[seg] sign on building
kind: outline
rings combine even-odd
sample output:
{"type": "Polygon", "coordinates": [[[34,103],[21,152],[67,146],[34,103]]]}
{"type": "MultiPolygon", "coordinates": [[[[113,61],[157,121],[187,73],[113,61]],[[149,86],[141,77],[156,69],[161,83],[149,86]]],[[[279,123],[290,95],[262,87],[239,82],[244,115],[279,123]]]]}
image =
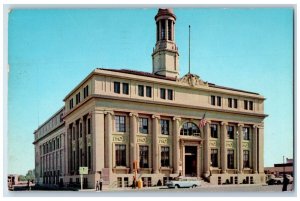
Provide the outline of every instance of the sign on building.
{"type": "Polygon", "coordinates": [[[79,167],[79,174],[88,174],[88,167],[79,167]]]}

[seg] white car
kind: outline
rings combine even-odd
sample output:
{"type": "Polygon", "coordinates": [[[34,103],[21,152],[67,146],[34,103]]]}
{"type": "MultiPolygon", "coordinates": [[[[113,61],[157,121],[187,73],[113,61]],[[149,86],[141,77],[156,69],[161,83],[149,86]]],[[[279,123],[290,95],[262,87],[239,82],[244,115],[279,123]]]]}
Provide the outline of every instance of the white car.
{"type": "Polygon", "coordinates": [[[173,180],[166,183],[167,187],[170,188],[188,188],[192,187],[193,188],[199,186],[201,186],[201,181],[188,179],[182,178],[178,179],[180,180],[173,180]]]}

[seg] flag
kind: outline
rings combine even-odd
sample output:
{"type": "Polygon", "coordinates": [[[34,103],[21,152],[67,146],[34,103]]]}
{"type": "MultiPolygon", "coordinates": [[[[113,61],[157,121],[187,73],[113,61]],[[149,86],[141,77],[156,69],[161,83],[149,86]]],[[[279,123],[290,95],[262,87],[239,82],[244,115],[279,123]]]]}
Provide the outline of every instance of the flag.
{"type": "Polygon", "coordinates": [[[205,112],[202,118],[199,123],[199,127],[201,128],[205,126],[206,122],[207,123],[205,118],[206,112],[205,112]]]}

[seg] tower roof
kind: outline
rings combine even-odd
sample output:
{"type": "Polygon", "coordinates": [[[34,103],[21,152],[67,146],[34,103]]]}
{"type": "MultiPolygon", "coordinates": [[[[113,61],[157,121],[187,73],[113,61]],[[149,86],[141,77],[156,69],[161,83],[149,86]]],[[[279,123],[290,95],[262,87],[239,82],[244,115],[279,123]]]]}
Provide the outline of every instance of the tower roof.
{"type": "Polygon", "coordinates": [[[173,11],[173,9],[169,8],[163,9],[165,8],[159,8],[158,11],[157,15],[155,17],[155,21],[158,17],[163,16],[170,16],[176,19],[176,17],[173,11]]]}

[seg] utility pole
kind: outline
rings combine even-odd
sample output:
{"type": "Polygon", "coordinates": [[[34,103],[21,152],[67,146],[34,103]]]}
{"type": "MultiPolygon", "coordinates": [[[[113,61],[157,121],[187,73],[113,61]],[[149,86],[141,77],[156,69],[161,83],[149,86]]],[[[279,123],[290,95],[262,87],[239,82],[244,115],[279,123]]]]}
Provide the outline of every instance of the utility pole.
{"type": "Polygon", "coordinates": [[[285,175],[285,157],[283,155],[283,175],[285,175]]]}

